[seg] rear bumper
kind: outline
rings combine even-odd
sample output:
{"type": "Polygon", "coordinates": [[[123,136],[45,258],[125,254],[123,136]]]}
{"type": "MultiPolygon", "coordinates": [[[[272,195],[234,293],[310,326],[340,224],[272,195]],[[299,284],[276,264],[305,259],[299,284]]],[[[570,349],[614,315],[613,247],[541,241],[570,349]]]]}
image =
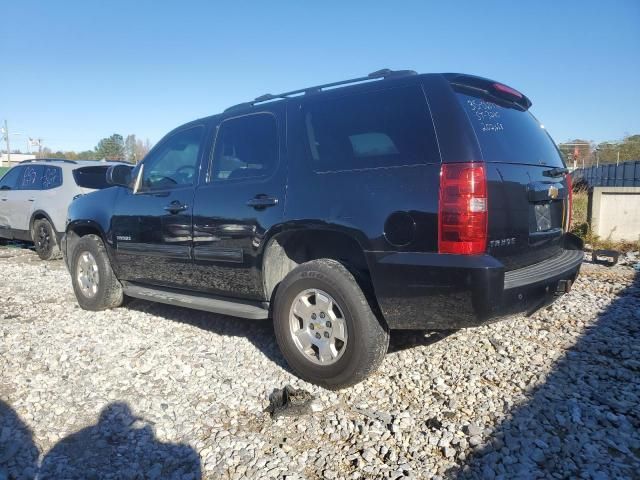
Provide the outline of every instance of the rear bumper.
{"type": "Polygon", "coordinates": [[[393,329],[453,329],[476,326],[516,314],[530,314],[553,301],[568,290],[578,274],[583,258],[581,241],[572,235],[567,235],[564,249],[557,255],[540,263],[507,272],[499,261],[488,255],[472,256],[442,255],[434,253],[390,252],[371,252],[367,253],[378,304],[389,327],[393,329]]]}

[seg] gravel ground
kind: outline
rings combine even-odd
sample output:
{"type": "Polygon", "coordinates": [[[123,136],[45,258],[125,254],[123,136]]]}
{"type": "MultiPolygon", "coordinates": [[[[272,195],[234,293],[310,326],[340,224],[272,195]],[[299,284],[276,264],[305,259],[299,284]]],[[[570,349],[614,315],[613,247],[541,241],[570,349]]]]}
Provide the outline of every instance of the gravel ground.
{"type": "Polygon", "coordinates": [[[479,328],[448,333],[394,332],[389,352],[379,372],[360,385],[332,393],[301,381],[291,374],[278,351],[270,323],[247,321],[134,300],[118,310],[95,313],[78,309],[63,262],[42,262],[28,249],[2,247],[0,257],[0,478],[72,478],[328,478],[640,478],[640,282],[633,277],[639,273],[629,266],[605,267],[587,264],[572,293],[529,319],[518,318],[479,328]],[[272,417],[265,411],[271,391],[288,385],[306,390],[316,397],[312,414],[272,417]]]}

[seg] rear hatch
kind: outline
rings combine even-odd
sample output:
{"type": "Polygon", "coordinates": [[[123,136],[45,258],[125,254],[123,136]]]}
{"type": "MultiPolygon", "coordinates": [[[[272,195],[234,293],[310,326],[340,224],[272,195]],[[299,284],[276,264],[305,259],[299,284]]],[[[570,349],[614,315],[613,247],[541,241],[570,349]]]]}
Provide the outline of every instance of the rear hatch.
{"type": "Polygon", "coordinates": [[[457,99],[465,111],[476,136],[486,168],[488,195],[488,227],[487,252],[502,262],[508,270],[519,268],[545,260],[560,253],[568,223],[570,197],[565,165],[555,144],[543,126],[528,110],[531,103],[525,96],[507,86],[475,77],[458,77],[451,80],[457,99]]]}
{"type": "Polygon", "coordinates": [[[110,187],[111,185],[107,183],[106,177],[106,173],[110,165],[100,165],[96,166],[89,166],[77,168],[73,170],[73,175],[75,182],[84,194],[94,191],[110,187]]]}

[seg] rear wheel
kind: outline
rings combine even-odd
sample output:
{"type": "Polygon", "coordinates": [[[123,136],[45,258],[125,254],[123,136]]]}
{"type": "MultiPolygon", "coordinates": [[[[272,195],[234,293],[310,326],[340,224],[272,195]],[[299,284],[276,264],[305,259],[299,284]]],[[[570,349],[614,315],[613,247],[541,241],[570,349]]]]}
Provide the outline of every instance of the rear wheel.
{"type": "Polygon", "coordinates": [[[50,260],[63,257],[57,243],[57,239],[55,230],[51,224],[47,219],[43,218],[35,220],[32,229],[32,239],[34,243],[36,252],[42,260],[50,260]]]}
{"type": "Polygon", "coordinates": [[[360,382],[376,370],[384,358],[388,346],[389,336],[386,326],[374,313],[364,293],[351,273],[338,261],[322,259],[305,263],[292,270],[279,285],[276,295],[274,310],[274,327],[279,346],[288,363],[303,379],[333,389],[345,387],[360,382]]]}
{"type": "Polygon", "coordinates": [[[95,311],[118,307],[123,304],[124,297],[122,286],[116,277],[112,269],[102,240],[96,235],[85,235],[78,241],[71,255],[70,269],[74,291],[79,304],[83,309],[95,311]]]}

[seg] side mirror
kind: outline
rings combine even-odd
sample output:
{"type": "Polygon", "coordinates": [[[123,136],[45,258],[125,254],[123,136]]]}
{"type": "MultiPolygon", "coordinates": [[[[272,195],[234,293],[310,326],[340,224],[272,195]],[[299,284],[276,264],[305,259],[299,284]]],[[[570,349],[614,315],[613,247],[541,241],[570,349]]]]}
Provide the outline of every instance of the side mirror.
{"type": "Polygon", "coordinates": [[[131,173],[134,167],[127,165],[118,164],[113,166],[109,167],[106,173],[106,180],[109,185],[117,186],[121,186],[131,188],[131,173]]]}

